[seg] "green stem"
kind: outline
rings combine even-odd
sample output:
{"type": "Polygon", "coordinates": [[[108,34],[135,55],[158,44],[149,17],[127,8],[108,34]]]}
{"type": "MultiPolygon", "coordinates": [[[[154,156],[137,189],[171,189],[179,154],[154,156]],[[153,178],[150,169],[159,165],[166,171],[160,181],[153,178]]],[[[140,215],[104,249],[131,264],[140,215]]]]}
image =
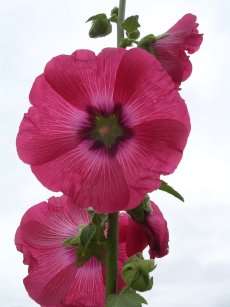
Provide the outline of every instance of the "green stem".
{"type": "Polygon", "coordinates": [[[108,234],[107,245],[106,264],[106,297],[107,295],[116,293],[117,279],[117,270],[118,250],[118,213],[113,213],[108,215],[108,234]]]}
{"type": "MultiPolygon", "coordinates": [[[[118,259],[118,224],[119,212],[115,213],[108,214],[108,234],[107,241],[106,264],[106,296],[117,293],[117,277],[118,269],[117,265],[118,259]]],[[[117,26],[117,45],[119,48],[121,40],[124,38],[124,32],[121,25],[125,17],[125,12],[126,0],[120,0],[119,4],[119,8],[117,26]]]]}
{"type": "Polygon", "coordinates": [[[121,25],[125,18],[125,14],[126,0],[120,0],[119,5],[118,19],[117,24],[117,47],[121,46],[120,45],[121,40],[124,38],[124,31],[122,27],[121,26],[121,25]]]}

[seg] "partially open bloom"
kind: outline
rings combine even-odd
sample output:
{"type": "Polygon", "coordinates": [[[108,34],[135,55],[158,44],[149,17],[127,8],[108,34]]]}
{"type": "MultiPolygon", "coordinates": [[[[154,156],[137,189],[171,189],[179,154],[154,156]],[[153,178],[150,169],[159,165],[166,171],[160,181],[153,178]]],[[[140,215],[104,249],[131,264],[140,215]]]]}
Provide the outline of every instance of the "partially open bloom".
{"type": "Polygon", "coordinates": [[[199,33],[197,28],[198,24],[196,21],[196,16],[189,14],[185,14],[177,23],[158,39],[153,43],[153,51],[155,55],[172,78],[175,82],[178,85],[189,77],[192,71],[192,65],[187,54],[187,53],[191,54],[197,51],[201,44],[203,39],[203,35],[199,33]]]}
{"type": "MultiPolygon", "coordinates": [[[[87,211],[80,209],[74,205],[71,199],[65,196],[50,198],[48,202],[43,202],[30,208],[24,215],[16,233],[15,242],[18,250],[22,252],[24,257],[24,263],[29,265],[28,275],[24,280],[24,284],[30,296],[39,304],[44,307],[104,307],[105,289],[105,267],[97,258],[93,257],[81,266],[77,266],[77,262],[78,252],[76,247],[68,246],[64,243],[68,238],[75,237],[79,232],[82,226],[88,224],[89,220],[87,211]]],[[[119,245],[119,252],[118,263],[120,271],[128,256],[126,238],[124,234],[126,230],[126,216],[122,214],[119,219],[121,235],[119,245]]],[[[118,289],[124,288],[124,283],[119,273],[118,278],[118,289]]],[[[134,235],[129,241],[137,240],[134,235]]]]}
{"type": "Polygon", "coordinates": [[[151,212],[147,215],[144,223],[139,223],[135,222],[132,218],[125,214],[124,217],[122,233],[121,232],[120,236],[125,236],[124,240],[126,244],[127,255],[130,256],[139,252],[142,252],[146,246],[149,246],[149,253],[151,258],[159,258],[164,256],[168,254],[169,233],[168,230],[167,223],[162,213],[159,208],[155,203],[151,202],[151,212]],[[135,237],[135,240],[132,238],[135,237]]]}
{"type": "Polygon", "coordinates": [[[41,203],[29,209],[25,214],[17,231],[15,240],[18,250],[22,252],[24,256],[24,263],[29,265],[29,274],[24,280],[24,284],[29,294],[37,303],[47,306],[53,306],[98,307],[104,307],[104,289],[103,272],[101,264],[94,256],[81,267],[77,267],[76,263],[77,253],[75,248],[66,247],[63,242],[68,238],[77,234],[81,226],[88,223],[88,216],[86,212],[80,209],[72,210],[72,203],[66,196],[58,198],[53,197],[47,202],[41,203]]]}
{"type": "Polygon", "coordinates": [[[98,212],[111,212],[133,208],[142,201],[146,193],[158,188],[160,184],[159,178],[161,174],[165,175],[173,172],[181,159],[190,129],[189,117],[186,106],[175,88],[174,83],[156,59],[146,51],[138,48],[127,50],[119,48],[106,48],[97,56],[89,50],[79,50],[70,55],[63,55],[53,58],[46,66],[44,73],[35,80],[30,95],[31,107],[21,123],[17,139],[17,148],[20,158],[31,165],[32,171],[45,186],[54,191],[61,191],[75,200],[76,204],[83,207],[92,207],[98,212]]]}

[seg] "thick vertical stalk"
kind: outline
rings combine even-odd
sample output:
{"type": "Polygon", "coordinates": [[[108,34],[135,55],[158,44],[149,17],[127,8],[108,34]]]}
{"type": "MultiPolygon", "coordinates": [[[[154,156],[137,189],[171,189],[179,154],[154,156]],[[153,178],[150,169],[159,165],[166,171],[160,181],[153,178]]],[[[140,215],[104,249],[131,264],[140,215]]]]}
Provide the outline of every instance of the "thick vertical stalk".
{"type": "Polygon", "coordinates": [[[124,31],[121,26],[122,23],[125,17],[125,10],[126,4],[126,0],[120,0],[119,5],[118,19],[117,26],[117,47],[121,46],[120,45],[121,40],[124,38],[124,31]]]}
{"type": "Polygon", "coordinates": [[[106,264],[106,293],[107,297],[110,294],[116,293],[117,279],[117,272],[118,250],[118,213],[111,213],[113,214],[109,214],[108,221],[109,226],[108,231],[107,249],[106,264]]]}
{"type": "MultiPolygon", "coordinates": [[[[115,294],[117,290],[117,275],[118,269],[117,265],[118,259],[118,223],[119,213],[113,213],[108,215],[108,231],[107,244],[106,267],[106,296],[111,294],[115,294]]],[[[126,0],[120,0],[119,5],[118,19],[117,26],[117,45],[119,48],[121,40],[124,38],[124,32],[121,26],[125,16],[125,12],[126,0]]]]}

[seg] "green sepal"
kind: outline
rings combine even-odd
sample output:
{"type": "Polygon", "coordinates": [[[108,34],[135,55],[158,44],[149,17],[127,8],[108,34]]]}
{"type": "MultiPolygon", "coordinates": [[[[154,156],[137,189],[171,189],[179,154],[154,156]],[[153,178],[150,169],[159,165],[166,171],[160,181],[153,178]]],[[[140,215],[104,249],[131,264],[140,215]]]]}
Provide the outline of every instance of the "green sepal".
{"type": "Polygon", "coordinates": [[[110,21],[104,13],[102,13],[90,17],[86,22],[92,21],[92,25],[89,31],[89,36],[92,38],[102,37],[107,35],[111,33],[112,31],[112,26],[110,21]]]}
{"type": "Polygon", "coordinates": [[[147,301],[140,295],[133,290],[133,289],[128,288],[124,290],[119,294],[112,294],[108,296],[106,304],[106,307],[141,307],[143,303],[144,304],[147,304],[147,301]]]}
{"type": "Polygon", "coordinates": [[[138,46],[139,47],[148,51],[149,52],[153,53],[153,46],[152,46],[156,39],[154,35],[152,34],[150,34],[144,37],[139,41],[138,46]]]}
{"type": "Polygon", "coordinates": [[[96,234],[97,229],[96,225],[92,224],[89,224],[83,228],[80,234],[80,240],[81,246],[85,248],[86,250],[94,238],[96,234]]]}
{"type": "Polygon", "coordinates": [[[146,260],[142,258],[137,256],[132,256],[134,257],[130,257],[128,261],[124,264],[122,271],[122,276],[128,287],[130,287],[138,291],[147,291],[151,289],[152,289],[153,283],[153,278],[148,274],[151,272],[155,269],[156,266],[153,260],[146,260]]]}
{"type": "Polygon", "coordinates": [[[96,225],[104,226],[106,222],[108,219],[108,215],[104,214],[102,214],[94,213],[92,216],[92,223],[96,225]]]}
{"type": "Polygon", "coordinates": [[[140,223],[144,223],[146,215],[150,213],[151,211],[150,199],[149,198],[147,194],[146,196],[142,203],[137,207],[133,209],[127,211],[127,212],[136,222],[140,223]]]}
{"type": "Polygon", "coordinates": [[[120,46],[118,47],[125,48],[131,46],[132,46],[133,40],[132,40],[128,38],[123,38],[120,43],[120,46]]]}
{"type": "Polygon", "coordinates": [[[94,256],[100,261],[104,262],[106,250],[106,239],[104,233],[104,228],[106,220],[106,215],[102,214],[96,214],[95,212],[91,212],[91,223],[85,226],[82,226],[77,236],[69,238],[64,241],[64,245],[74,247],[76,248],[76,265],[80,267],[86,263],[90,258],[94,256]]]}
{"type": "Polygon", "coordinates": [[[76,265],[80,267],[81,266],[85,264],[90,258],[94,256],[95,257],[100,261],[104,262],[104,261],[106,250],[105,242],[100,242],[92,241],[88,247],[86,248],[85,248],[81,246],[78,247],[76,252],[77,254],[77,258],[76,265]]]}
{"type": "Polygon", "coordinates": [[[78,246],[80,243],[80,237],[78,236],[76,237],[72,237],[65,240],[64,243],[65,246],[78,246]]]}
{"type": "Polygon", "coordinates": [[[131,16],[124,20],[121,25],[123,29],[127,31],[129,33],[133,33],[131,32],[137,31],[140,26],[140,25],[138,21],[139,16],[137,15],[133,15],[135,16],[131,16]]]}
{"type": "Polygon", "coordinates": [[[135,31],[128,33],[129,32],[126,33],[129,39],[134,40],[138,39],[140,36],[140,31],[139,30],[135,30],[135,31]]]}
{"type": "Polygon", "coordinates": [[[161,184],[159,188],[159,190],[166,192],[172,195],[177,198],[183,202],[184,202],[184,197],[172,187],[167,183],[165,181],[161,180],[161,184]]]}

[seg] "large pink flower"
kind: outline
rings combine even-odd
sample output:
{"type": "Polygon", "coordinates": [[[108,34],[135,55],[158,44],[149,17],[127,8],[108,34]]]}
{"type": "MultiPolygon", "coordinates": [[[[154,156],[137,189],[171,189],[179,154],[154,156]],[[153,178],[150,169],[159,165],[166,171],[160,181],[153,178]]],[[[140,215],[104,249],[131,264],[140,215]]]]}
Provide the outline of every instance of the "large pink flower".
{"type": "MultiPolygon", "coordinates": [[[[104,307],[104,300],[105,268],[94,256],[81,267],[77,267],[76,263],[77,255],[77,251],[75,247],[68,247],[63,243],[66,239],[77,235],[80,227],[89,222],[88,216],[87,212],[74,206],[72,201],[66,196],[50,198],[48,202],[43,202],[30,208],[25,214],[16,233],[15,242],[18,250],[22,252],[24,256],[24,263],[29,265],[29,270],[28,275],[24,280],[24,284],[30,296],[38,303],[45,307],[104,307]]],[[[124,216],[120,216],[120,230],[122,234],[119,245],[119,268],[121,269],[124,262],[128,259],[123,232],[126,231],[124,216]]],[[[120,290],[125,285],[119,273],[118,286],[120,290]]],[[[136,239],[134,236],[132,240],[136,239]]]]}
{"type": "Polygon", "coordinates": [[[146,246],[149,246],[149,253],[151,258],[159,258],[164,256],[168,254],[169,233],[168,230],[167,223],[162,213],[158,207],[155,203],[151,202],[151,212],[147,215],[144,224],[135,222],[132,218],[125,214],[124,215],[122,223],[123,225],[120,235],[126,243],[126,251],[128,256],[132,256],[132,255],[143,251],[146,246]],[[137,238],[134,241],[133,237],[137,238]]]}
{"type": "Polygon", "coordinates": [[[17,139],[17,147],[20,158],[31,165],[32,171],[45,186],[54,191],[61,191],[74,199],[79,206],[86,207],[92,207],[98,212],[112,212],[136,207],[143,199],[145,194],[159,187],[159,177],[173,172],[181,159],[190,129],[189,117],[186,106],[175,88],[174,83],[156,59],[146,51],[138,48],[127,50],[119,48],[106,48],[97,56],[89,50],[79,50],[70,55],[57,56],[47,64],[44,73],[35,80],[30,95],[31,107],[21,123],[17,139]]]}
{"type": "Polygon", "coordinates": [[[192,65],[186,52],[190,54],[196,52],[199,48],[201,44],[203,39],[203,35],[198,33],[198,23],[196,23],[196,16],[191,14],[187,14],[184,16],[158,40],[153,43],[153,49],[154,53],[163,66],[175,82],[178,85],[189,77],[192,71],[192,65]]]}

